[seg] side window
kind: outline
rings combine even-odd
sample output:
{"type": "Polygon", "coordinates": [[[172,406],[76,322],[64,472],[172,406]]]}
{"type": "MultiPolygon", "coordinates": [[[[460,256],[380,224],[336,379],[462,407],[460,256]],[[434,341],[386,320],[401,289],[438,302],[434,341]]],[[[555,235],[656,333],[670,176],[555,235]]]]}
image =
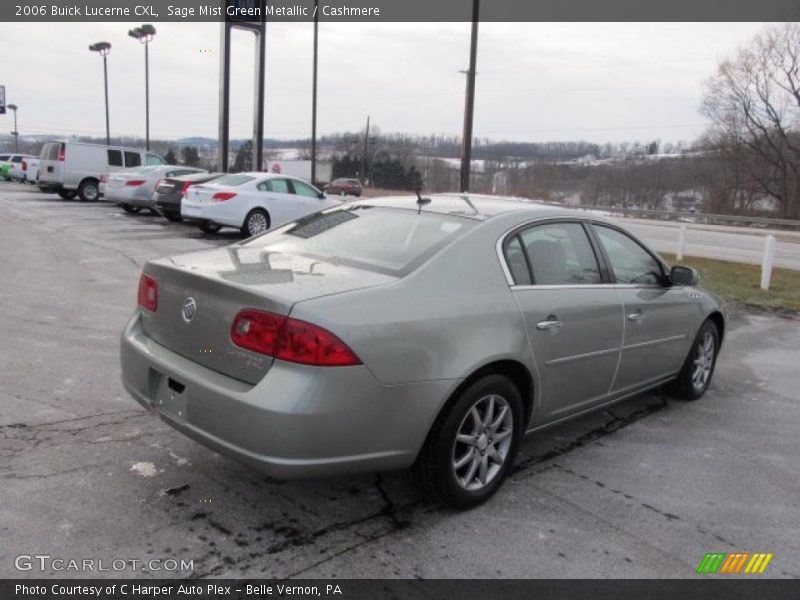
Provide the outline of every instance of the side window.
{"type": "Polygon", "coordinates": [[[522,232],[519,236],[531,267],[533,285],[559,285],[600,284],[601,280],[598,263],[585,231],[580,223],[554,223],[535,226],[522,232]]]}
{"type": "Polygon", "coordinates": [[[152,154],[146,154],[146,165],[151,166],[156,166],[165,165],[166,163],[162,158],[156,155],[152,154]]]}
{"type": "Polygon", "coordinates": [[[112,166],[123,167],[123,161],[122,152],[119,150],[113,150],[109,149],[107,152],[108,156],[108,165],[112,166]]]}
{"type": "Polygon", "coordinates": [[[289,188],[288,181],[285,179],[274,179],[274,178],[267,181],[269,185],[268,191],[279,193],[290,194],[291,192],[289,188]]]}
{"type": "Polygon", "coordinates": [[[125,166],[129,168],[130,167],[141,166],[141,154],[137,152],[129,152],[124,152],[125,162],[125,166]]]}
{"type": "Polygon", "coordinates": [[[518,235],[516,235],[506,244],[505,254],[506,262],[516,285],[529,285],[532,283],[526,258],[518,235]]]}
{"type": "Polygon", "coordinates": [[[293,180],[292,184],[294,188],[294,193],[302,196],[314,198],[319,198],[319,191],[309,185],[299,181],[293,180]]]}
{"type": "Polygon", "coordinates": [[[259,191],[272,191],[270,183],[270,180],[265,180],[259,183],[256,186],[259,191]]]}
{"type": "Polygon", "coordinates": [[[595,225],[594,227],[609,259],[617,282],[625,284],[658,285],[662,283],[663,273],[661,266],[655,258],[633,239],[618,230],[603,226],[595,225]]]}

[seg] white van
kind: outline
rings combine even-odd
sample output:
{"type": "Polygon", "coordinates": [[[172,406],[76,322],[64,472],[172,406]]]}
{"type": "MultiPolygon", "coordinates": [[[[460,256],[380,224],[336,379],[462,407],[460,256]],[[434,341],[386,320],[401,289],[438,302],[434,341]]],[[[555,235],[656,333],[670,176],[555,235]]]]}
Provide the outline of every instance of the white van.
{"type": "Polygon", "coordinates": [[[38,188],[44,192],[57,192],[62,198],[71,199],[77,194],[82,201],[95,201],[100,197],[99,182],[104,175],[121,169],[145,165],[163,165],[167,163],[159,156],[141,149],[66,141],[68,142],[49,142],[44,144],[40,157],[38,188]]]}

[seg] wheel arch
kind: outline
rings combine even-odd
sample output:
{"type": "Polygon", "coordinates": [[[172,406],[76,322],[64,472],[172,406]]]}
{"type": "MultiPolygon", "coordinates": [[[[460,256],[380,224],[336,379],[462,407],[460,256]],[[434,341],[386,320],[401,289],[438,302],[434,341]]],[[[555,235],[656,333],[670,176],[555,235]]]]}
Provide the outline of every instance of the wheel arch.
{"type": "Polygon", "coordinates": [[[723,315],[720,311],[714,311],[707,316],[706,320],[710,320],[716,325],[719,335],[719,344],[721,344],[724,338],[725,332],[725,319],[723,315]]]}
{"type": "Polygon", "coordinates": [[[446,415],[448,410],[466,389],[479,379],[487,375],[496,374],[505,376],[516,386],[520,393],[524,408],[523,427],[524,432],[531,417],[534,404],[534,381],[530,371],[523,363],[513,359],[499,359],[483,365],[476,369],[453,390],[440,408],[427,433],[426,438],[435,427],[436,423],[446,415]]]}

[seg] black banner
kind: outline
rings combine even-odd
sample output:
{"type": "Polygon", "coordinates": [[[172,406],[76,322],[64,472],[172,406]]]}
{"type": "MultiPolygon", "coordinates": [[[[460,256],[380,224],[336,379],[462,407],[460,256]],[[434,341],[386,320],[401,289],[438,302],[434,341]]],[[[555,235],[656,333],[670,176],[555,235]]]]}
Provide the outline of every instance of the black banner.
{"type": "MultiPolygon", "coordinates": [[[[310,21],[316,17],[321,22],[461,22],[472,20],[473,0],[320,0],[211,0],[112,0],[3,0],[0,4],[0,22],[64,22],[137,21],[208,22],[228,20],[310,21]]],[[[800,15],[800,6],[796,0],[563,0],[481,0],[479,13],[481,21],[491,22],[620,21],[626,22],[649,21],[796,21],[800,15]]]]}
{"type": "Polygon", "coordinates": [[[46,580],[0,580],[0,600],[149,600],[153,599],[198,600],[266,600],[271,598],[365,600],[447,599],[494,600],[537,599],[556,600],[573,598],[597,600],[672,600],[676,598],[725,599],[767,598],[771,600],[796,599],[800,596],[800,580],[766,580],[740,576],[728,578],[709,576],[708,578],[687,580],[358,580],[126,580],[100,579],[46,580]]]}

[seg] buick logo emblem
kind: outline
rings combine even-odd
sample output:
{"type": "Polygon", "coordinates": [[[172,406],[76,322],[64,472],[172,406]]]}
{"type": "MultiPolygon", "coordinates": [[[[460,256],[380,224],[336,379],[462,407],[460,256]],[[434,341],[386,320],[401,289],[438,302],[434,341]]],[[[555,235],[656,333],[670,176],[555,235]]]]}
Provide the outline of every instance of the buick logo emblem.
{"type": "Polygon", "coordinates": [[[190,323],[194,318],[196,314],[197,310],[197,306],[196,302],[193,297],[188,297],[184,302],[182,306],[182,315],[183,319],[186,323],[190,323]]]}

